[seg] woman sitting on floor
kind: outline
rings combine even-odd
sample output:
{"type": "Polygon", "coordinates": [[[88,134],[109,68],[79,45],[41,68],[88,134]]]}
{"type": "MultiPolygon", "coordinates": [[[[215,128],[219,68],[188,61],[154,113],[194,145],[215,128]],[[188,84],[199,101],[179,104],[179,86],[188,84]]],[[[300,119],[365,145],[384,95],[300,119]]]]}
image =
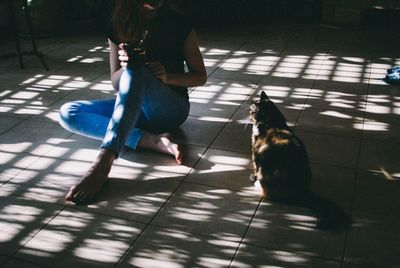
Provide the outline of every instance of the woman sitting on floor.
{"type": "Polygon", "coordinates": [[[189,101],[187,87],[200,86],[206,82],[207,77],[202,56],[199,49],[195,32],[183,15],[174,9],[173,1],[163,0],[116,0],[112,22],[108,36],[110,51],[110,68],[112,85],[117,91],[116,98],[106,100],[76,101],[67,103],[61,107],[60,116],[60,124],[68,130],[89,137],[102,140],[100,152],[85,176],[80,183],[72,187],[66,196],[66,200],[78,203],[85,203],[92,200],[108,180],[108,176],[113,162],[120,154],[125,145],[132,149],[139,147],[153,150],[174,156],[178,164],[182,164],[183,158],[179,145],[174,143],[166,136],[161,134],[175,130],[187,119],[189,112],[189,101]],[[184,63],[186,63],[189,72],[185,72],[184,63]]]}

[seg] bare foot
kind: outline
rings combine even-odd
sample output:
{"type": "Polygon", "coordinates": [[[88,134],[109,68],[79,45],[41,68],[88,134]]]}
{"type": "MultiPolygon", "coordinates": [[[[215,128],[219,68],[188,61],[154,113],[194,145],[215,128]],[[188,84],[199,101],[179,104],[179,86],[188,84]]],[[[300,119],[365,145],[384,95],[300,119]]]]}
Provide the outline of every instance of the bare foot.
{"type": "Polygon", "coordinates": [[[66,200],[81,204],[86,203],[90,201],[97,195],[108,180],[108,175],[110,171],[115,156],[113,152],[109,150],[102,148],[96,160],[85,176],[79,184],[72,186],[66,196],[66,200]]]}
{"type": "Polygon", "coordinates": [[[155,151],[174,156],[176,161],[179,165],[182,165],[184,160],[182,151],[180,145],[172,142],[169,137],[168,135],[155,135],[148,133],[144,133],[140,142],[139,143],[139,147],[152,150],[155,151]]]}

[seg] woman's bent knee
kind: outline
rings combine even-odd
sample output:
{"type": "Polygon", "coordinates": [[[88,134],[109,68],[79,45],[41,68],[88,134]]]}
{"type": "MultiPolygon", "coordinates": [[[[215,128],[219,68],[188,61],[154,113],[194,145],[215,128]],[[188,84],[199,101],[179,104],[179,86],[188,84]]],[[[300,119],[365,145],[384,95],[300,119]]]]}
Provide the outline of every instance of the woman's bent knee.
{"type": "Polygon", "coordinates": [[[74,128],[74,123],[76,119],[76,117],[79,113],[79,109],[81,105],[77,102],[68,102],[61,106],[59,116],[59,121],[60,125],[69,130],[74,128]]]}

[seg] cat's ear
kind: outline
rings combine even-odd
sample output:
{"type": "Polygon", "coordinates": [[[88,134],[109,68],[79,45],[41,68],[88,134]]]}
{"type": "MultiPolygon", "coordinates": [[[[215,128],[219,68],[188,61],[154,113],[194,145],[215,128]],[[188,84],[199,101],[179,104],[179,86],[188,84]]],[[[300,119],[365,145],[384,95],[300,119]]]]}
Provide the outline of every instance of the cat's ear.
{"type": "Polygon", "coordinates": [[[261,100],[262,101],[266,100],[270,100],[269,99],[267,95],[263,90],[261,93],[260,101],[261,100]]]}

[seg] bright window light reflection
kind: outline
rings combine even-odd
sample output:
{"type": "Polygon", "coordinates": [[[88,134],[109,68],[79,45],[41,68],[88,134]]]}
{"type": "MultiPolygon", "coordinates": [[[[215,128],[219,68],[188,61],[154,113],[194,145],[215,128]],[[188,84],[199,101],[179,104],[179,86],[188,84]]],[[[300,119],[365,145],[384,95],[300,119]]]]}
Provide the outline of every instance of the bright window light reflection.
{"type": "Polygon", "coordinates": [[[73,62],[78,61],[84,57],[82,56],[77,56],[73,57],[67,60],[67,62],[73,62]]]}
{"type": "MultiPolygon", "coordinates": [[[[400,98],[389,94],[371,95],[361,101],[362,95],[351,93],[351,83],[366,83],[385,85],[382,81],[387,69],[395,65],[400,65],[400,58],[379,58],[373,64],[361,57],[339,57],[322,53],[311,55],[286,55],[279,57],[276,51],[269,49],[259,52],[247,50],[234,51],[223,49],[201,47],[207,67],[215,67],[222,63],[221,69],[255,75],[267,75],[272,71],[273,85],[263,84],[262,88],[277,103],[286,103],[290,109],[303,109],[305,104],[292,103],[286,99],[322,100],[332,107],[323,111],[319,115],[341,119],[343,123],[352,120],[353,128],[377,133],[390,130],[392,124],[373,118],[358,117],[349,113],[349,109],[357,109],[358,114],[366,110],[366,116],[400,114],[400,98]],[[319,88],[308,88],[305,84],[295,85],[292,78],[313,79],[318,75],[318,80],[333,80],[333,88],[327,89],[321,84],[315,83],[319,88]],[[348,82],[349,88],[342,86],[348,82]]],[[[80,156],[95,153],[94,149],[59,147],[51,157],[41,159],[40,165],[35,165],[37,157],[61,142],[75,143],[75,140],[64,140],[60,138],[53,138],[40,145],[28,141],[16,142],[1,146],[0,163],[11,167],[0,170],[0,182],[9,182],[0,195],[4,196],[20,189],[23,184],[33,184],[21,196],[43,202],[57,202],[73,181],[78,181],[89,163],[80,156]],[[56,158],[66,157],[80,161],[69,161],[55,166],[56,158]],[[47,168],[52,168],[50,173],[42,173],[47,168]],[[65,176],[66,170],[74,175],[65,176]],[[19,155],[27,150],[29,154],[19,155]]],[[[132,238],[141,231],[118,220],[108,222],[92,233],[94,237],[76,239],[82,229],[92,227],[97,218],[89,213],[63,211],[32,239],[22,251],[33,255],[51,257],[56,253],[70,250],[79,258],[107,263],[116,263],[128,248],[132,238]]],[[[37,115],[49,111],[44,96],[79,89],[89,89],[96,93],[115,93],[109,80],[88,81],[81,77],[62,75],[37,74],[20,83],[21,91],[6,90],[0,91],[1,103],[0,111],[14,114],[37,115]]],[[[239,107],[253,91],[253,86],[245,83],[230,83],[217,80],[196,88],[190,94],[190,101],[199,104],[221,104],[209,110],[222,111],[229,105],[239,107]]],[[[208,191],[186,191],[182,196],[194,203],[182,202],[171,210],[171,216],[193,222],[210,222],[214,220],[219,209],[218,202],[233,192],[225,189],[217,189],[208,191]]],[[[43,211],[37,207],[17,205],[6,205],[0,215],[0,242],[10,242],[25,230],[26,224],[36,221],[43,211]]],[[[152,216],[170,195],[170,191],[156,191],[129,197],[117,204],[116,209],[123,213],[133,213],[144,216],[152,216]]],[[[160,242],[160,250],[145,250],[130,262],[147,266],[172,267],[184,267],[184,263],[176,263],[177,254],[184,255],[181,260],[190,259],[190,253],[185,249],[177,249],[160,242]]],[[[163,172],[164,177],[175,177],[188,173],[190,169],[177,169],[176,165],[164,164],[153,166],[120,159],[116,164],[118,168],[112,175],[120,178],[142,176],[144,172],[163,172]]],[[[192,170],[193,173],[215,173],[229,171],[248,171],[252,163],[247,155],[237,154],[233,156],[217,155],[203,157],[214,164],[206,170],[192,170]]],[[[284,214],[290,228],[303,231],[314,231],[315,217],[297,214],[284,214]]],[[[274,259],[290,263],[306,263],[306,258],[289,252],[273,251],[274,259]]],[[[202,241],[182,231],[170,230],[160,234],[168,239],[177,239],[194,242],[202,241]]],[[[209,245],[225,247],[223,253],[235,252],[238,243],[225,241],[229,233],[218,239],[208,241],[209,245]]],[[[196,264],[222,266],[228,265],[224,260],[211,256],[200,256],[196,264]]],[[[103,62],[104,57],[78,55],[66,60],[70,62],[90,63],[103,62]]],[[[222,220],[244,224],[252,211],[245,216],[232,213],[223,215],[222,220]]],[[[389,181],[400,181],[400,173],[395,173],[382,167],[377,173],[389,181]]],[[[228,123],[230,118],[212,116],[201,116],[198,120],[209,122],[228,123]]],[[[253,227],[265,230],[272,224],[268,219],[254,218],[253,227]]],[[[90,53],[105,52],[109,49],[100,45],[89,49],[90,53]]],[[[109,201],[105,201],[96,207],[115,205],[109,201]]],[[[301,248],[305,245],[292,243],[293,247],[301,248]]],[[[248,123],[249,118],[237,122],[248,123]]],[[[380,88],[371,87],[371,91],[380,88]]]]}
{"type": "MultiPolygon", "coordinates": [[[[134,267],[144,267],[163,268],[167,267],[172,268],[184,268],[185,266],[186,265],[177,263],[177,257],[178,257],[176,252],[174,252],[170,254],[164,253],[150,252],[145,255],[149,255],[146,257],[135,257],[130,260],[128,263],[134,267]]],[[[179,254],[179,259],[181,259],[183,255],[179,254]]],[[[181,262],[183,261],[185,260],[181,260],[181,262]]]]}
{"type": "Polygon", "coordinates": [[[217,258],[218,257],[200,257],[198,263],[201,267],[225,267],[229,266],[230,262],[229,260],[217,258]]]}
{"type": "MultiPolygon", "coordinates": [[[[341,62],[337,63],[336,69],[332,80],[342,82],[360,83],[361,82],[361,78],[364,70],[364,66],[361,64],[360,63],[356,64],[346,63],[341,62]]],[[[364,61],[360,59],[361,63],[364,61]]],[[[353,61],[349,59],[348,61],[353,61]]]]}
{"type": "Polygon", "coordinates": [[[321,65],[320,70],[318,74],[318,80],[330,80],[331,78],[332,73],[334,70],[336,63],[337,58],[332,55],[327,55],[327,59],[326,57],[325,59],[322,66],[321,65]]]}
{"type": "Polygon", "coordinates": [[[41,80],[40,80],[36,83],[37,85],[48,86],[53,87],[51,86],[56,86],[60,84],[64,81],[71,78],[70,76],[52,75],[51,75],[47,77],[49,78],[45,78],[41,80]]]}
{"type": "Polygon", "coordinates": [[[221,156],[211,156],[207,159],[210,161],[220,164],[230,164],[234,165],[245,166],[249,164],[249,160],[246,158],[235,157],[221,156]]]}
{"type": "Polygon", "coordinates": [[[354,126],[355,129],[361,129],[369,131],[389,131],[390,127],[390,124],[382,122],[381,122],[371,119],[366,118],[363,123],[364,124],[359,123],[355,123],[354,126]]]}
{"type": "Polygon", "coordinates": [[[281,251],[273,251],[272,256],[274,259],[285,262],[286,263],[298,263],[296,264],[302,263],[306,263],[307,261],[308,260],[304,257],[293,253],[281,251]]]}
{"type": "Polygon", "coordinates": [[[0,237],[0,243],[4,243],[10,241],[18,235],[24,228],[25,227],[21,224],[12,223],[8,222],[4,222],[0,221],[0,230],[1,228],[0,237]]]}
{"type": "Polygon", "coordinates": [[[2,211],[0,217],[1,220],[17,222],[31,222],[35,220],[37,216],[39,216],[42,212],[42,210],[38,208],[29,206],[21,205],[7,205],[2,211]]]}
{"type": "MultiPolygon", "coordinates": [[[[272,98],[273,97],[280,98],[284,98],[289,96],[291,89],[290,87],[278,86],[271,86],[267,85],[269,86],[263,86],[262,89],[258,91],[264,90],[265,92],[266,90],[267,95],[272,98]]],[[[259,96],[259,95],[260,94],[256,95],[259,96]]]]}
{"type": "Polygon", "coordinates": [[[5,165],[6,164],[12,160],[16,157],[17,157],[17,155],[12,153],[4,152],[0,152],[0,163],[1,165],[5,165]]]}
{"type": "Polygon", "coordinates": [[[13,146],[8,146],[5,144],[1,144],[0,142],[0,148],[3,152],[20,153],[25,151],[32,146],[32,143],[30,142],[17,142],[13,143],[13,146]]]}
{"type": "Polygon", "coordinates": [[[39,75],[41,74],[37,75],[36,75],[22,82],[21,84],[31,84],[38,80],[40,78],[44,77],[44,75],[39,75]]]}
{"type": "Polygon", "coordinates": [[[204,58],[204,61],[205,67],[213,67],[218,65],[219,61],[214,59],[210,59],[204,58]]]}
{"type": "Polygon", "coordinates": [[[37,92],[21,91],[18,92],[10,96],[11,98],[15,99],[19,99],[28,100],[38,96],[40,94],[37,92]]]}
{"type": "Polygon", "coordinates": [[[8,96],[8,95],[13,93],[13,91],[11,90],[2,90],[0,93],[0,98],[2,98],[8,96]]]}
{"type": "Polygon", "coordinates": [[[309,56],[301,55],[288,55],[282,59],[280,59],[280,62],[276,68],[276,69],[272,75],[272,76],[281,77],[294,78],[298,78],[303,71],[305,66],[308,61],[310,57],[309,56]]]}
{"type": "Polygon", "coordinates": [[[179,208],[175,208],[173,212],[171,212],[172,216],[173,217],[193,222],[206,222],[210,221],[213,217],[213,213],[209,211],[198,209],[194,209],[193,207],[187,208],[183,208],[177,207],[179,208]]]}
{"type": "Polygon", "coordinates": [[[322,53],[318,53],[314,56],[313,56],[305,71],[304,70],[305,75],[301,78],[308,79],[315,79],[316,76],[319,75],[321,67],[325,60],[327,55],[322,53]]]}
{"type": "Polygon", "coordinates": [[[116,263],[121,257],[125,251],[129,246],[128,244],[123,242],[109,239],[87,239],[83,241],[83,245],[79,247],[74,250],[74,255],[81,258],[97,262],[110,263],[116,263]]]}
{"type": "Polygon", "coordinates": [[[218,122],[227,123],[229,120],[229,118],[221,118],[215,117],[205,116],[201,116],[203,117],[199,117],[198,120],[202,121],[213,122],[218,122]]]}
{"type": "Polygon", "coordinates": [[[79,88],[84,88],[89,86],[91,82],[85,81],[84,82],[82,78],[76,78],[71,81],[69,81],[63,84],[63,86],[58,89],[74,88],[78,89],[79,88]]]}
{"type": "Polygon", "coordinates": [[[89,52],[93,52],[102,51],[106,48],[102,46],[97,46],[89,50],[89,52]]]}
{"type": "Polygon", "coordinates": [[[224,63],[222,64],[221,68],[225,70],[232,71],[238,71],[242,69],[248,63],[249,59],[250,58],[245,58],[241,57],[243,58],[233,58],[229,59],[224,63]]]}
{"type": "Polygon", "coordinates": [[[341,113],[337,111],[326,111],[319,113],[322,115],[333,117],[344,119],[352,119],[353,117],[349,115],[342,113],[341,113]]]}
{"type": "Polygon", "coordinates": [[[344,108],[355,108],[356,102],[350,99],[358,97],[356,96],[358,95],[334,91],[329,91],[326,96],[325,99],[326,101],[330,102],[330,106],[344,108]]]}
{"type": "Polygon", "coordinates": [[[391,97],[387,95],[369,95],[368,97],[368,101],[366,109],[367,112],[377,114],[390,114],[392,111],[392,100],[390,100],[391,97]]]}
{"type": "Polygon", "coordinates": [[[250,161],[248,157],[236,157],[216,156],[210,156],[206,159],[214,164],[208,169],[206,170],[196,170],[195,173],[198,174],[214,173],[228,171],[232,171],[245,170],[249,169],[250,165],[250,161]]]}
{"type": "Polygon", "coordinates": [[[310,93],[311,89],[307,88],[294,88],[293,91],[292,95],[291,93],[291,98],[300,99],[307,99],[310,93]]]}
{"type": "Polygon", "coordinates": [[[238,50],[234,52],[233,55],[236,56],[241,56],[248,55],[246,56],[253,55],[255,54],[255,52],[251,52],[243,50],[238,50]]]}
{"type": "Polygon", "coordinates": [[[203,55],[208,56],[222,56],[230,54],[231,52],[230,50],[218,49],[212,48],[214,49],[205,50],[203,54],[203,55]]]}
{"type": "Polygon", "coordinates": [[[49,230],[43,229],[45,230],[41,230],[39,234],[27,244],[25,246],[26,249],[30,249],[34,250],[36,255],[36,251],[41,251],[51,253],[57,253],[63,251],[69,243],[73,242],[74,238],[70,233],[63,231],[49,230]]]}
{"type": "Polygon", "coordinates": [[[83,63],[90,63],[103,62],[104,60],[104,58],[98,57],[93,57],[89,58],[86,58],[81,60],[80,62],[83,63]]]}

